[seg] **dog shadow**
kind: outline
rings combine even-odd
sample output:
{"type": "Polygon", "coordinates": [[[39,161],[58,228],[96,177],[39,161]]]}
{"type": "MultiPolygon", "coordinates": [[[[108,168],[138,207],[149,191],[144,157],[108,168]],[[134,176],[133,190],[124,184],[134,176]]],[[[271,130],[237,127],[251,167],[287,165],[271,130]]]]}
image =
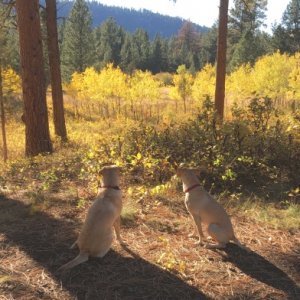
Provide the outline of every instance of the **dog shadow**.
{"type": "MultiPolygon", "coordinates": [[[[68,294],[70,299],[120,299],[124,300],[145,299],[210,299],[203,292],[185,282],[170,272],[163,270],[147,261],[126,247],[124,254],[112,250],[102,259],[92,258],[87,262],[63,273],[57,272],[58,267],[78,254],[78,249],[70,250],[70,243],[76,239],[76,235],[74,231],[74,221],[66,219],[57,219],[42,211],[31,214],[30,207],[17,200],[6,198],[0,195],[0,233],[2,237],[0,244],[2,251],[6,248],[9,252],[17,248],[13,255],[17,253],[24,253],[34,261],[33,266],[36,264],[45,269],[41,272],[35,271],[32,276],[36,276],[40,278],[30,278],[31,282],[42,279],[37,274],[46,272],[54,281],[54,285],[58,290],[55,297],[59,297],[60,290],[68,294]]],[[[49,299],[49,295],[43,295],[43,290],[39,289],[40,284],[53,286],[53,282],[42,282],[24,288],[24,298],[41,299],[49,299]]],[[[15,283],[9,282],[8,287],[10,296],[14,298],[20,298],[20,289],[9,289],[15,283]]],[[[3,263],[0,274],[2,277],[11,274],[11,268],[3,263]]],[[[26,272],[31,268],[25,258],[24,262],[19,263],[20,268],[26,272]]],[[[16,280],[15,286],[23,285],[23,282],[16,280]]],[[[8,292],[1,286],[1,292],[8,292]]]]}
{"type": "Polygon", "coordinates": [[[221,250],[228,255],[223,256],[224,260],[233,264],[238,268],[244,273],[256,280],[274,288],[282,291],[287,294],[288,299],[300,299],[300,287],[283,271],[277,267],[269,261],[260,255],[252,251],[247,251],[238,247],[236,244],[228,243],[225,249],[221,250]]]}

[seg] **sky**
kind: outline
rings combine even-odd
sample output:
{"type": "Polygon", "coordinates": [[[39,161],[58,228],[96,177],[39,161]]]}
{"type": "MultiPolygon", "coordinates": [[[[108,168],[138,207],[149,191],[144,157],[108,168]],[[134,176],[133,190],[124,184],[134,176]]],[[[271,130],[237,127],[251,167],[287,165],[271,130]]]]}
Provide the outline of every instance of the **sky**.
{"type": "MultiPolygon", "coordinates": [[[[146,9],[166,15],[177,16],[187,19],[197,24],[211,27],[218,17],[219,5],[220,0],[177,0],[175,4],[170,0],[98,0],[98,2],[108,5],[139,9],[146,9]]],[[[266,24],[267,26],[266,30],[271,32],[271,25],[275,22],[280,23],[281,21],[282,15],[290,0],[268,0],[268,7],[266,24]]],[[[229,0],[229,6],[233,5],[233,0],[229,0]]]]}

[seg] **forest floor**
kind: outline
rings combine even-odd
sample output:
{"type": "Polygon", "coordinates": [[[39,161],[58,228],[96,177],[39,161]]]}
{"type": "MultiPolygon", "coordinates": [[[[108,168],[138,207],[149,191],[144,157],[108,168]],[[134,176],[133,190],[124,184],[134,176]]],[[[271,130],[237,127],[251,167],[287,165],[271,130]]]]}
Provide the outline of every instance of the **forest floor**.
{"type": "MultiPolygon", "coordinates": [[[[249,253],[232,244],[227,245],[226,249],[213,251],[194,245],[195,239],[188,237],[192,230],[193,224],[184,206],[182,193],[176,192],[167,196],[161,196],[156,199],[142,199],[136,203],[136,209],[131,219],[124,219],[121,233],[128,246],[122,246],[116,241],[107,255],[102,259],[93,258],[69,271],[62,273],[57,271],[58,267],[77,255],[78,249],[68,249],[75,240],[88,208],[92,200],[91,196],[80,207],[70,190],[49,193],[40,204],[30,205],[29,195],[23,191],[1,194],[0,199],[0,299],[92,299],[118,299],[122,300],[147,299],[157,300],[176,299],[300,299],[300,229],[279,229],[248,216],[246,212],[229,211],[237,236],[241,242],[251,249],[249,253]]],[[[124,194],[124,207],[130,201],[129,196],[124,194]]]]}

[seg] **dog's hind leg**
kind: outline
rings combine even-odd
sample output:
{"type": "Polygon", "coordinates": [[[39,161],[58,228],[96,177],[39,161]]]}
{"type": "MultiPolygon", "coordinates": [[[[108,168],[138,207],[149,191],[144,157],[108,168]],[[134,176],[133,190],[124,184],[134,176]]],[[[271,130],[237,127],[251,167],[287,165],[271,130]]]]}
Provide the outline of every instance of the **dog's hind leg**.
{"type": "Polygon", "coordinates": [[[207,231],[214,240],[217,241],[217,244],[213,245],[206,245],[206,248],[213,249],[220,249],[225,248],[226,245],[229,241],[229,237],[227,231],[218,225],[214,223],[211,223],[208,227],[207,231]]]}

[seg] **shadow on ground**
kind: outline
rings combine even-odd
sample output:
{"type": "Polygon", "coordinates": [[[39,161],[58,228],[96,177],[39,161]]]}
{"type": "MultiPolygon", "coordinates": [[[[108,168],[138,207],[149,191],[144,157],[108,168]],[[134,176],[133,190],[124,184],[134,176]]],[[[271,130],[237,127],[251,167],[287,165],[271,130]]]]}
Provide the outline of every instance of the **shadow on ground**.
{"type": "MultiPolygon", "coordinates": [[[[40,266],[49,272],[56,282],[60,283],[63,289],[69,291],[73,299],[120,299],[124,300],[145,299],[210,299],[195,287],[186,283],[176,276],[153,265],[126,248],[123,255],[112,250],[102,259],[94,259],[62,274],[55,272],[59,266],[75,256],[78,251],[69,249],[70,243],[75,240],[74,225],[71,221],[56,219],[43,212],[30,213],[30,208],[20,201],[0,196],[0,233],[5,234],[5,240],[1,247],[16,246],[40,266]]],[[[51,299],[48,295],[44,295],[40,292],[24,288],[25,292],[30,293],[26,299],[51,299]]],[[[18,295],[13,287],[9,292],[15,299],[18,295]]],[[[1,273],[9,272],[4,265],[1,273]]],[[[40,281],[36,286],[44,283],[40,281]]]]}
{"type": "Polygon", "coordinates": [[[270,262],[260,255],[252,251],[248,252],[240,248],[237,245],[229,243],[223,251],[228,255],[224,259],[224,260],[232,263],[244,273],[258,281],[268,285],[276,289],[283,291],[287,295],[287,299],[300,299],[300,287],[283,271],[270,262]]]}

